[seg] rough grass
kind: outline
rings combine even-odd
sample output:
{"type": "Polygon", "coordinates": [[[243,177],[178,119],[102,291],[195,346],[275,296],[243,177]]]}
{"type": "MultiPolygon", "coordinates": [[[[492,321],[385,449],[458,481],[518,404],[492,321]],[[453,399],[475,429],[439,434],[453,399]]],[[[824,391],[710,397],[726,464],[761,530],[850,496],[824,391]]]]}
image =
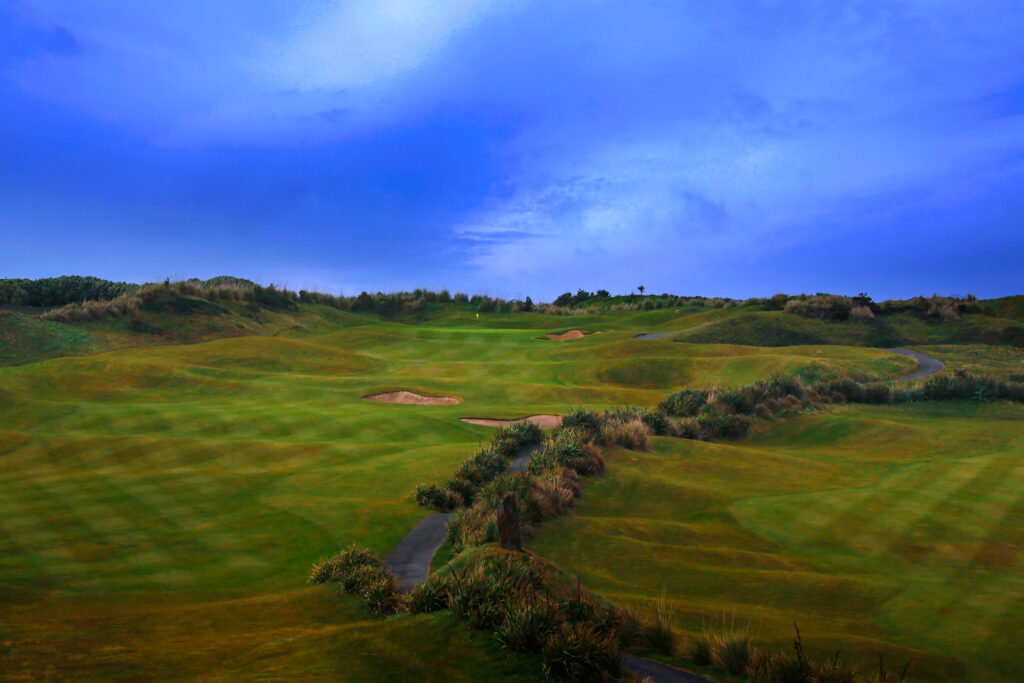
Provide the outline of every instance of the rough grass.
{"type": "Polygon", "coordinates": [[[762,426],[742,442],[723,444],[656,438],[651,453],[610,450],[606,474],[590,483],[573,516],[553,521],[540,530],[531,547],[616,602],[650,608],[665,590],[684,631],[699,634],[708,615],[730,613],[753,621],[752,640],[787,651],[794,619],[800,623],[805,645],[818,662],[842,647],[843,659],[865,673],[877,668],[878,654],[899,665],[913,656],[912,676],[919,680],[1011,681],[1019,676],[1014,645],[1024,639],[1022,557],[1019,519],[1024,512],[1024,407],[1007,403],[986,404],[969,401],[878,407],[847,405],[762,426]]]}

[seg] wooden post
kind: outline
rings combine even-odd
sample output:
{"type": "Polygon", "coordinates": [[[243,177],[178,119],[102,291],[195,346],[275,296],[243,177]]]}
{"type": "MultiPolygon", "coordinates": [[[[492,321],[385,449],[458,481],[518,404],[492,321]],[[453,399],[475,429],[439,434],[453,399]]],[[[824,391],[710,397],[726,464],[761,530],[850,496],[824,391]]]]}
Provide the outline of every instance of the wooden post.
{"type": "Polygon", "coordinates": [[[496,514],[500,546],[506,550],[522,551],[522,542],[518,511],[514,493],[508,492],[498,507],[496,514]]]}

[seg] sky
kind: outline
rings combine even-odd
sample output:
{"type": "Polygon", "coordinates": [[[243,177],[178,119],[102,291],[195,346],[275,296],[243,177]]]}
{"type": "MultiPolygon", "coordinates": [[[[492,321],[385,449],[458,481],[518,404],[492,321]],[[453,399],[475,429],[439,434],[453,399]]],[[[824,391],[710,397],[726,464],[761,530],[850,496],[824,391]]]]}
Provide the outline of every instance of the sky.
{"type": "Polygon", "coordinates": [[[228,274],[291,287],[353,294],[423,287],[545,300],[577,288],[740,297],[807,292],[868,293],[880,300],[935,293],[991,297],[1024,293],[1024,7],[1019,0],[860,2],[653,0],[429,0],[232,0],[120,1],[0,0],[0,278],[79,274],[139,282],[228,274]]]}

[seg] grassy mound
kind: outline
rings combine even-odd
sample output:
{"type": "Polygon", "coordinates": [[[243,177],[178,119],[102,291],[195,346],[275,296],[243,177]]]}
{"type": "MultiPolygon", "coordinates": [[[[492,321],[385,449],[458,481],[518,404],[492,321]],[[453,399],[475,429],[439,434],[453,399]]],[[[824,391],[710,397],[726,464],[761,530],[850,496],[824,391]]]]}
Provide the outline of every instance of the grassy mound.
{"type": "Polygon", "coordinates": [[[89,334],[69,325],[41,320],[35,316],[14,314],[0,317],[0,365],[18,365],[54,357],[86,353],[94,349],[94,340],[89,334]]]}
{"type": "Polygon", "coordinates": [[[763,312],[742,312],[683,331],[673,339],[680,341],[702,343],[739,344],[755,346],[782,346],[812,344],[831,344],[885,348],[912,345],[956,343],[961,344],[975,343],[1024,346],[1024,324],[983,314],[973,314],[953,319],[929,319],[907,313],[896,313],[869,319],[825,320],[776,311],[763,312]]]}

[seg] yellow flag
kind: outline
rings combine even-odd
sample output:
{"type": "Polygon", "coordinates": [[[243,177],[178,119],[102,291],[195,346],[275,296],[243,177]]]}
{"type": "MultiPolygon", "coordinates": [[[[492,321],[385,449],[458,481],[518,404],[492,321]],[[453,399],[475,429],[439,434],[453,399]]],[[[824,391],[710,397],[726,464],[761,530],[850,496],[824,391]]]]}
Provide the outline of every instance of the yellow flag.
{"type": "Polygon", "coordinates": [[[479,313],[477,313],[476,316],[476,318],[479,318],[479,313]]]}

